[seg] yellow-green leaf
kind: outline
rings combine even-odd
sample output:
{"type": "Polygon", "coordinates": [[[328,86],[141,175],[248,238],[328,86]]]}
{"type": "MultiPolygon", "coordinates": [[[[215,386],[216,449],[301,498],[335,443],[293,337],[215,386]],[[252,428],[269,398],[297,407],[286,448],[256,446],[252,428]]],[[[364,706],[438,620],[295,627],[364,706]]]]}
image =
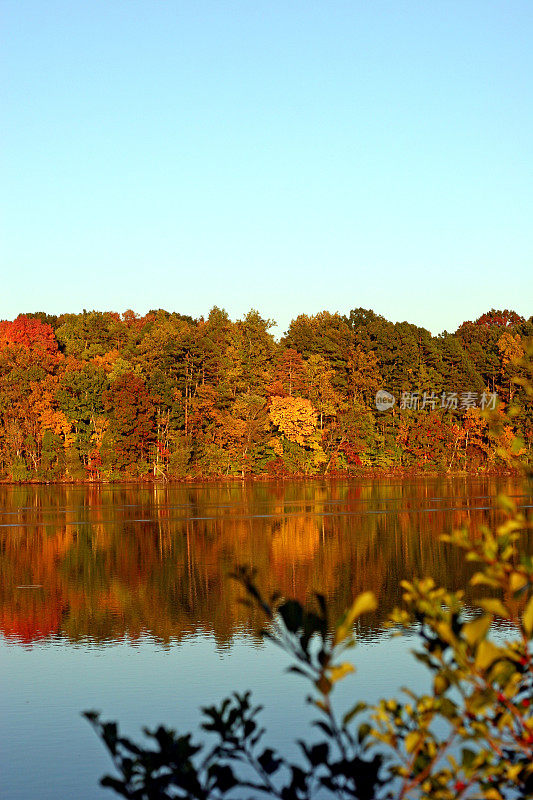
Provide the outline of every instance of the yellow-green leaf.
{"type": "Polygon", "coordinates": [[[421,735],[419,731],[412,731],[406,736],[405,743],[405,748],[408,753],[413,752],[418,745],[420,741],[421,735]]]}
{"type": "Polygon", "coordinates": [[[509,764],[506,767],[507,778],[512,781],[516,781],[521,772],[523,768],[523,764],[519,763],[514,765],[509,764]]]}
{"type": "Polygon", "coordinates": [[[529,600],[524,612],[523,617],[523,621],[524,629],[529,637],[531,638],[533,631],[533,595],[529,600]]]}
{"type": "Polygon", "coordinates": [[[501,650],[492,643],[484,639],[479,645],[476,656],[475,665],[480,669],[485,670],[489,668],[496,660],[502,656],[501,650]]]}
{"type": "Polygon", "coordinates": [[[376,598],[373,592],[368,591],[359,595],[348,612],[348,617],[352,623],[362,614],[376,610],[377,606],[376,598]]]}
{"type": "Polygon", "coordinates": [[[435,629],[441,639],[446,642],[452,646],[454,646],[456,642],[456,638],[451,626],[444,622],[437,622],[435,625],[435,629]]]}
{"type": "Polygon", "coordinates": [[[440,696],[448,689],[450,684],[447,678],[441,674],[436,674],[434,681],[434,691],[435,695],[440,696]]]}
{"type": "Polygon", "coordinates": [[[377,607],[377,602],[373,592],[368,591],[359,595],[346,613],[340,624],[338,625],[335,636],[335,642],[337,643],[344,640],[350,631],[356,619],[362,614],[375,610],[377,607]]]}
{"type": "Polygon", "coordinates": [[[491,614],[485,614],[472,621],[465,624],[462,629],[463,636],[471,647],[484,639],[490,627],[492,619],[491,614]]]}
{"type": "Polygon", "coordinates": [[[344,663],[337,666],[332,667],[329,672],[329,677],[331,682],[334,683],[342,679],[347,675],[351,673],[355,672],[354,666],[348,663],[344,663]]]}
{"type": "Polygon", "coordinates": [[[470,581],[472,586],[481,585],[479,584],[488,585],[494,587],[499,587],[499,582],[495,579],[488,576],[482,572],[476,572],[472,577],[470,581]]]}
{"type": "Polygon", "coordinates": [[[513,514],[516,513],[516,506],[511,498],[504,494],[499,494],[496,501],[500,507],[509,513],[513,514]]]}
{"type": "Polygon", "coordinates": [[[512,592],[518,592],[526,586],[528,582],[527,577],[523,574],[516,572],[512,572],[510,576],[510,588],[512,592]]]}
{"type": "Polygon", "coordinates": [[[501,617],[507,619],[509,618],[510,614],[508,610],[500,600],[495,598],[485,598],[481,600],[480,599],[479,604],[484,610],[501,617]]]}

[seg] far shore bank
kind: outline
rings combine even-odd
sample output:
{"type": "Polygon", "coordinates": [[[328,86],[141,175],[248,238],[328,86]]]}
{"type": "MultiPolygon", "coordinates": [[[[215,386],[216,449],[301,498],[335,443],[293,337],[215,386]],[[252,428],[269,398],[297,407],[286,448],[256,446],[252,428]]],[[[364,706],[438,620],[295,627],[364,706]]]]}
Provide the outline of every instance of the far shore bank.
{"type": "Polygon", "coordinates": [[[333,473],[326,475],[305,475],[301,474],[271,475],[266,473],[254,475],[189,476],[182,478],[173,477],[169,478],[154,477],[150,475],[136,478],[128,477],[89,479],[69,479],[47,480],[33,479],[21,481],[15,481],[11,479],[0,479],[0,485],[9,486],[44,485],[71,486],[109,486],[121,484],[133,484],[141,486],[158,486],[203,484],[207,485],[225,483],[230,484],[280,482],[304,482],[321,481],[334,482],[363,479],[399,479],[426,478],[465,478],[488,477],[518,477],[521,473],[517,470],[502,468],[447,471],[391,468],[392,469],[367,469],[345,473],[333,473]]]}

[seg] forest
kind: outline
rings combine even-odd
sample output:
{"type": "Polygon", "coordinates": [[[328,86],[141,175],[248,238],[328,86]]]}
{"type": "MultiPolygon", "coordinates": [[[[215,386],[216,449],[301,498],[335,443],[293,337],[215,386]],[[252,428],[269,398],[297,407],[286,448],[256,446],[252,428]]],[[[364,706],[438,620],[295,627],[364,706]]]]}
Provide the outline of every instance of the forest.
{"type": "Polygon", "coordinates": [[[527,368],[524,355],[533,336],[533,317],[526,319],[511,311],[492,310],[452,332],[436,335],[407,322],[395,323],[360,307],[346,316],[328,312],[296,316],[279,342],[270,331],[275,323],[254,310],[234,322],[224,310],[214,307],[205,319],[157,309],[146,314],[87,311],[56,316],[40,312],[19,315],[14,321],[0,321],[0,479],[6,481],[193,480],[225,477],[343,475],[380,471],[444,472],[506,469],[504,450],[517,434],[523,459],[530,462],[533,433],[533,403],[519,383],[527,368]],[[512,410],[496,436],[490,433],[485,410],[501,415],[512,410]],[[395,402],[383,410],[375,406],[378,389],[391,393],[395,402]]]}

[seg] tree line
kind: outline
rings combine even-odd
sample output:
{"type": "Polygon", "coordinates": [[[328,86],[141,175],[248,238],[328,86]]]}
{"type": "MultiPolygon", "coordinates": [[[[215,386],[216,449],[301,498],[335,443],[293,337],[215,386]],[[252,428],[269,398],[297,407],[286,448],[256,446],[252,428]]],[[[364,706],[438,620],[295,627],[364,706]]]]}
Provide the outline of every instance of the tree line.
{"type": "Polygon", "coordinates": [[[105,480],[155,477],[159,480],[259,475],[273,476],[350,474],[373,469],[455,470],[504,467],[501,454],[515,435],[520,436],[522,458],[530,460],[533,428],[533,402],[519,384],[527,369],[524,356],[533,333],[533,318],[526,319],[511,311],[491,311],[451,332],[433,336],[426,330],[408,322],[394,323],[362,307],[345,315],[327,312],[296,317],[278,342],[271,331],[275,323],[253,310],[234,322],[224,310],[214,307],[205,319],[157,309],[146,314],[87,311],[56,316],[40,312],[19,315],[14,321],[0,321],[0,478],[6,480],[105,480]],[[491,437],[483,410],[487,406],[503,416],[499,434],[491,437]],[[377,390],[386,390],[395,402],[383,411],[376,407],[377,390]],[[511,407],[512,418],[504,423],[503,412],[511,407]]]}

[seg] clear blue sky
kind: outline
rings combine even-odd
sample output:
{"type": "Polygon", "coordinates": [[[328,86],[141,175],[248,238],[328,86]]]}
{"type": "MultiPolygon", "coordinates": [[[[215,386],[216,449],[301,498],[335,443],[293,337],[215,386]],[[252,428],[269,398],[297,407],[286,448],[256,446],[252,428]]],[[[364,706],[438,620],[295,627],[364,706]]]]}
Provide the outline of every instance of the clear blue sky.
{"type": "Polygon", "coordinates": [[[533,314],[533,2],[513,0],[233,0],[4,0],[2,7],[2,229],[0,318],[11,318],[21,311],[145,310],[160,307],[200,316],[216,303],[238,318],[252,306],[278,321],[281,332],[296,313],[369,307],[393,320],[409,319],[438,333],[495,306],[533,314]]]}

